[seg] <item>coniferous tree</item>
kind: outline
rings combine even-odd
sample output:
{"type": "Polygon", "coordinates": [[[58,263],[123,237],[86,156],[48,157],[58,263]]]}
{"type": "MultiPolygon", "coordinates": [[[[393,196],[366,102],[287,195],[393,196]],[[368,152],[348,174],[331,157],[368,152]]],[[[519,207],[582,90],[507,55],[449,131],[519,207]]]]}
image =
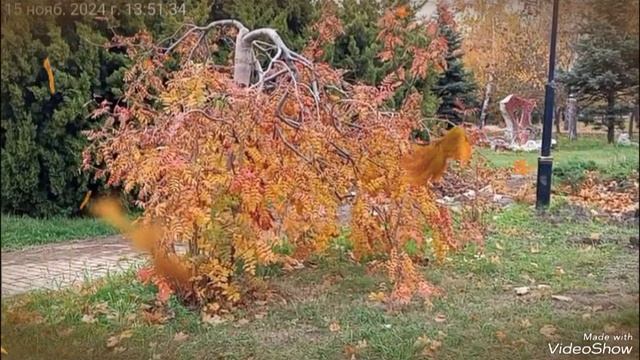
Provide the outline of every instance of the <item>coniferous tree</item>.
{"type": "Polygon", "coordinates": [[[88,117],[90,111],[102,101],[117,102],[122,92],[122,76],[129,61],[121,49],[104,47],[114,31],[122,35],[132,35],[143,29],[149,29],[156,38],[172,33],[184,21],[200,23],[210,14],[206,2],[188,1],[184,13],[164,17],[125,15],[109,19],[109,23],[90,18],[71,15],[70,7],[65,9],[65,15],[34,18],[26,15],[24,10],[33,3],[28,0],[15,5],[22,8],[22,14],[8,14],[3,11],[2,32],[2,83],[0,89],[2,101],[0,112],[0,133],[2,185],[2,212],[46,216],[58,214],[68,215],[75,213],[90,184],[87,178],[80,173],[81,153],[87,141],[82,132],[99,125],[99,121],[88,117]],[[50,93],[47,74],[42,65],[45,58],[49,58],[55,83],[55,94],[50,93]]]}
{"type": "MultiPolygon", "coordinates": [[[[447,38],[448,49],[446,58],[447,64],[447,68],[438,78],[433,90],[440,100],[440,104],[437,111],[438,115],[455,123],[459,123],[462,119],[462,115],[466,109],[477,107],[477,100],[475,96],[475,92],[477,88],[473,76],[464,66],[462,59],[462,52],[461,48],[463,39],[460,33],[456,29],[454,24],[450,25],[440,21],[439,31],[447,38]]],[[[442,3],[439,7],[439,12],[449,11],[442,3]]]]}
{"type": "Polygon", "coordinates": [[[576,94],[583,106],[588,105],[595,107],[595,112],[603,113],[603,122],[607,129],[607,139],[610,144],[614,141],[615,127],[620,124],[620,114],[628,114],[631,104],[637,97],[639,81],[639,43],[636,16],[635,21],[627,16],[634,3],[637,10],[638,2],[633,0],[608,3],[593,1],[591,5],[594,12],[599,15],[585,25],[583,30],[584,34],[576,46],[577,58],[570,71],[560,73],[558,80],[564,83],[572,93],[576,94]],[[598,111],[598,106],[603,111],[598,111]]]}

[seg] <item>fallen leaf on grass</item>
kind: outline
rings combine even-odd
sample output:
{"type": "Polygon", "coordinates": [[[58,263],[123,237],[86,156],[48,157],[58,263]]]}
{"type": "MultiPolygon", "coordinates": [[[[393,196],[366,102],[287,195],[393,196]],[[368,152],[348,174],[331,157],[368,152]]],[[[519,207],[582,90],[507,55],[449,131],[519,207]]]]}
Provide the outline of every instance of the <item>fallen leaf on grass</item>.
{"type": "Polygon", "coordinates": [[[434,351],[436,351],[441,347],[442,343],[441,341],[436,340],[432,340],[431,345],[430,344],[429,350],[434,351]]]}
{"type": "Polygon", "coordinates": [[[496,337],[500,342],[504,342],[507,338],[507,334],[502,331],[496,331],[496,337]]]}
{"type": "Polygon", "coordinates": [[[525,318],[520,321],[520,324],[523,328],[527,328],[531,326],[531,324],[530,320],[525,318]]]}
{"type": "Polygon", "coordinates": [[[355,345],[351,345],[349,344],[345,346],[344,351],[347,356],[350,360],[354,360],[357,359],[356,355],[368,346],[366,340],[359,340],[355,345]]]}
{"type": "Polygon", "coordinates": [[[244,318],[237,320],[238,325],[245,325],[249,323],[250,321],[248,319],[244,318]]]}
{"type": "Polygon", "coordinates": [[[106,347],[112,349],[110,348],[115,348],[119,343],[120,342],[120,338],[117,336],[112,336],[107,339],[106,347]]]}
{"type": "Polygon", "coordinates": [[[89,314],[86,314],[82,316],[81,321],[85,323],[94,323],[97,321],[95,317],[94,316],[89,314]]]}
{"type": "Polygon", "coordinates": [[[542,327],[539,331],[539,333],[546,337],[546,338],[554,340],[558,338],[557,334],[556,333],[557,329],[555,326],[547,324],[542,327]]]}
{"type": "Polygon", "coordinates": [[[415,344],[419,347],[423,347],[422,354],[424,356],[430,358],[434,356],[435,352],[437,352],[442,345],[442,342],[437,340],[431,339],[426,336],[419,337],[415,344]]]}
{"type": "Polygon", "coordinates": [[[212,315],[203,312],[202,315],[201,319],[203,323],[213,325],[217,325],[226,322],[226,320],[218,315],[216,314],[212,315]]]}
{"type": "Polygon", "coordinates": [[[120,339],[127,339],[132,337],[133,335],[133,331],[131,330],[126,330],[119,334],[120,339]]]}
{"type": "Polygon", "coordinates": [[[170,319],[174,317],[174,313],[163,304],[157,303],[153,305],[149,305],[145,304],[141,305],[143,317],[149,324],[155,325],[164,324],[170,319]]]}
{"type": "Polygon", "coordinates": [[[564,302],[570,302],[574,300],[570,297],[561,295],[551,295],[552,299],[564,302]]]}
{"type": "Polygon", "coordinates": [[[368,296],[368,298],[370,301],[379,302],[384,302],[386,296],[384,292],[371,292],[368,296]]]}
{"type": "Polygon", "coordinates": [[[134,335],[132,330],[126,330],[117,335],[113,335],[107,339],[106,347],[110,349],[115,348],[114,350],[116,350],[118,345],[119,345],[122,340],[130,338],[134,335]]]}
{"type": "Polygon", "coordinates": [[[520,338],[517,340],[512,342],[513,345],[518,346],[524,346],[529,344],[524,338],[520,338]]]}
{"type": "Polygon", "coordinates": [[[446,322],[446,316],[442,314],[438,314],[434,319],[435,322],[440,323],[446,322]]]}
{"type": "Polygon", "coordinates": [[[612,333],[616,331],[617,329],[617,327],[613,324],[606,324],[604,328],[604,332],[607,333],[612,333]]]}
{"type": "Polygon", "coordinates": [[[265,312],[259,312],[261,313],[256,313],[254,316],[255,319],[258,320],[263,318],[268,314],[265,312]]]}
{"type": "Polygon", "coordinates": [[[176,333],[173,339],[174,341],[179,342],[185,341],[189,336],[189,335],[183,332],[179,332],[177,333],[176,333]]]}
{"type": "Polygon", "coordinates": [[[329,327],[329,330],[332,332],[336,332],[340,331],[341,327],[340,326],[337,322],[332,322],[329,327]]]}

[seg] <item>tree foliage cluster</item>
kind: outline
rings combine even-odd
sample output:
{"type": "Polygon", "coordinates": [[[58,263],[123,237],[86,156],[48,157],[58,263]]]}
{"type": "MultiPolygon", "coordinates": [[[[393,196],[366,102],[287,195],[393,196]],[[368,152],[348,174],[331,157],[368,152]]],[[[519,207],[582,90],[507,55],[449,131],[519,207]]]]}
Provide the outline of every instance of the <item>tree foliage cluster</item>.
{"type": "MultiPolygon", "coordinates": [[[[406,78],[420,79],[434,67],[445,67],[446,41],[438,37],[436,23],[420,24],[408,18],[405,6],[384,12],[380,20],[378,39],[383,43],[377,58],[399,65],[377,86],[344,82],[343,71],[323,62],[313,62],[286,47],[277,34],[258,30],[248,31],[236,22],[219,23],[222,29],[190,33],[168,47],[158,47],[147,33],[115,40],[127,44],[128,56],[136,60],[125,76],[124,104],[106,104],[95,111],[92,116],[106,118],[105,127],[89,132],[90,144],[84,154],[84,168],[111,186],[118,186],[131,195],[144,212],[135,224],[129,224],[112,202],[98,202],[93,209],[129,235],[137,245],[151,253],[154,267],[143,274],[158,285],[162,299],[173,291],[184,301],[203,306],[206,313],[219,313],[249,299],[258,280],[257,269],[276,263],[293,269],[310,256],[326,250],[343,225],[348,226],[355,259],[380,258],[394,287],[385,299],[391,306],[406,304],[415,295],[426,297],[437,291],[419,273],[406,249],[409,243],[421,250],[431,249],[439,260],[459,246],[448,210],[437,205],[428,183],[442,176],[450,158],[465,162],[471,157],[471,147],[463,128],[453,128],[447,135],[427,146],[412,143],[410,133],[420,124],[421,96],[414,88],[408,93],[397,111],[387,106],[406,78]],[[238,64],[220,66],[211,61],[209,52],[199,50],[212,47],[220,36],[233,36],[241,42],[248,38],[265,59],[253,62],[260,73],[246,86],[236,77],[238,64]],[[346,205],[351,208],[349,219],[339,219],[339,209],[346,205]],[[187,255],[178,255],[174,246],[180,243],[188,243],[187,255]],[[271,41],[263,42],[253,36],[257,33],[271,41]],[[398,44],[405,46],[402,52],[395,52],[398,44]],[[402,37],[423,34],[415,40],[402,37]]],[[[318,36],[302,54],[316,54],[340,32],[336,16],[326,16],[315,26],[318,36]]]]}
{"type": "MultiPolygon", "coordinates": [[[[130,36],[145,30],[157,39],[165,38],[182,29],[185,24],[201,24],[224,18],[237,19],[250,28],[270,27],[276,29],[286,43],[294,50],[301,50],[318,35],[312,25],[321,17],[327,16],[327,2],[291,1],[184,1],[186,13],[162,17],[107,14],[103,17],[52,16],[36,20],[23,16],[3,17],[2,30],[3,59],[2,104],[2,211],[40,216],[77,213],[77,206],[87,189],[100,190],[103,184],[93,182],[78,172],[80,161],[79,152],[86,142],[80,132],[99,125],[100,120],[87,117],[103,100],[113,103],[122,101],[123,87],[122,76],[130,64],[121,45],[107,42],[114,36],[130,36]],[[42,65],[44,58],[49,58],[57,92],[53,95],[47,93],[47,77],[42,65]]],[[[427,66],[426,53],[415,54],[404,51],[411,44],[428,44],[444,30],[431,27],[429,34],[411,29],[402,38],[408,45],[397,43],[393,60],[386,59],[379,54],[386,45],[379,36],[382,15],[392,2],[367,0],[363,1],[348,0],[334,6],[334,14],[341,27],[334,41],[324,43],[320,59],[345,70],[344,81],[380,86],[385,78],[398,69],[410,70],[414,63],[423,62],[419,77],[408,76],[398,80],[402,82],[388,102],[396,110],[412,90],[417,89],[422,96],[421,116],[434,116],[437,112],[449,114],[452,102],[459,97],[451,92],[467,91],[472,85],[460,83],[463,71],[449,53],[441,67],[450,66],[444,78],[435,67],[427,66]],[[438,111],[441,102],[449,105],[438,111]]],[[[233,38],[221,36],[214,45],[215,61],[222,66],[230,61],[229,55],[233,52],[233,38]]],[[[409,23],[416,16],[416,9],[402,1],[400,22],[409,23]]],[[[447,39],[452,49],[460,40],[449,31],[447,39]]],[[[444,42],[439,42],[440,49],[430,49],[435,52],[444,50],[444,42]]],[[[427,132],[423,131],[418,133],[427,140],[427,132]]]]}

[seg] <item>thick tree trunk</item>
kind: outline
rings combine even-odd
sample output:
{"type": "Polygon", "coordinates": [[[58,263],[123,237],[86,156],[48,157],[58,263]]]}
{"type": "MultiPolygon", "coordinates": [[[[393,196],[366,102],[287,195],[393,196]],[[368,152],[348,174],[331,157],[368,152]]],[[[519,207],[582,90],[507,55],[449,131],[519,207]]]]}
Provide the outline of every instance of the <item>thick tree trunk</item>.
{"type": "Polygon", "coordinates": [[[493,89],[493,75],[489,73],[489,79],[486,85],[485,91],[484,98],[481,110],[479,122],[479,128],[483,128],[486,123],[487,114],[491,96],[493,89]]]}
{"type": "Polygon", "coordinates": [[[615,115],[614,111],[615,107],[615,96],[611,93],[607,98],[606,122],[607,130],[607,140],[610,145],[615,141],[615,115]]]}
{"type": "Polygon", "coordinates": [[[560,125],[563,112],[563,108],[559,106],[556,106],[555,108],[554,123],[555,121],[556,130],[556,134],[561,134],[561,127],[560,125]]]}
{"type": "MultiPolygon", "coordinates": [[[[199,32],[201,33],[200,38],[195,46],[198,46],[206,34],[212,29],[216,27],[233,26],[238,30],[236,41],[234,59],[234,82],[241,86],[249,86],[255,82],[263,82],[265,74],[262,69],[260,63],[254,54],[252,47],[253,42],[261,38],[267,39],[271,41],[277,50],[275,57],[271,58],[271,62],[267,69],[267,73],[271,68],[272,63],[277,60],[283,60],[290,66],[292,61],[298,61],[310,67],[310,62],[300,55],[290,50],[283,41],[275,29],[267,28],[261,28],[250,31],[241,23],[235,20],[229,19],[224,19],[211,22],[205,26],[193,26],[171,45],[165,49],[166,53],[170,52],[190,35],[199,32]],[[256,72],[259,76],[257,80],[253,78],[256,72]]],[[[276,77],[277,73],[269,77],[271,78],[276,77]]],[[[294,73],[296,69],[292,69],[294,73]]]]}
{"type": "Polygon", "coordinates": [[[238,31],[236,38],[234,64],[234,80],[237,84],[247,86],[251,85],[251,77],[254,71],[254,59],[251,47],[251,43],[243,40],[244,36],[249,32],[247,28],[243,28],[238,31]]]}
{"type": "Polygon", "coordinates": [[[573,141],[577,139],[577,102],[576,98],[571,94],[567,100],[567,103],[565,113],[565,124],[567,125],[567,129],[569,136],[569,140],[573,141]]]}

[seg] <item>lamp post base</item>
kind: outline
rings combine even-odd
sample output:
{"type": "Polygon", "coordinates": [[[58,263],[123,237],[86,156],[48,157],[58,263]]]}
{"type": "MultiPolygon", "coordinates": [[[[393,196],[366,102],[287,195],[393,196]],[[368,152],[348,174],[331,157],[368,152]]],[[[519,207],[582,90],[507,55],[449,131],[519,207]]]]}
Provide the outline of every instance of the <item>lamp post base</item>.
{"type": "Polygon", "coordinates": [[[536,209],[544,209],[548,207],[550,202],[552,173],[553,157],[551,156],[539,156],[538,161],[537,183],[536,202],[536,209]]]}

